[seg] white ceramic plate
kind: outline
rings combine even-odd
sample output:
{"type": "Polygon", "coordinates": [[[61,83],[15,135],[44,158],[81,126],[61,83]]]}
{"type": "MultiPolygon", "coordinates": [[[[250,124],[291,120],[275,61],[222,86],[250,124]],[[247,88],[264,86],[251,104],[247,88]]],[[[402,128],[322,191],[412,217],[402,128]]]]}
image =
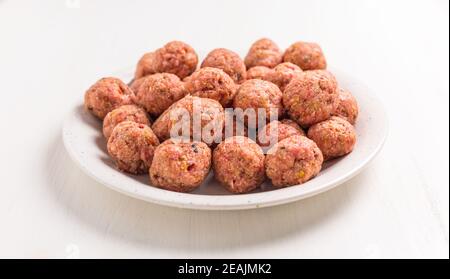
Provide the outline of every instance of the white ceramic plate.
{"type": "MultiPolygon", "coordinates": [[[[65,147],[72,158],[83,171],[102,184],[127,195],[154,203],[178,207],[212,210],[226,210],[264,207],[282,204],[306,198],[321,193],[341,184],[356,175],[372,160],[382,147],[387,135],[388,127],[386,115],[381,103],[367,87],[340,71],[332,70],[342,87],[351,91],[358,101],[360,108],[360,114],[355,127],[358,135],[358,140],[353,152],[342,158],[326,163],[318,176],[304,184],[281,189],[275,189],[270,186],[270,182],[265,182],[260,190],[248,194],[234,195],[229,193],[214,180],[211,173],[200,188],[191,193],[178,193],[157,188],[149,185],[148,175],[135,176],[118,171],[106,151],[106,142],[101,131],[101,122],[85,111],[81,103],[71,111],[64,123],[63,130],[63,139],[65,147]]],[[[125,81],[131,80],[132,70],[115,75],[125,81]]],[[[80,92],[80,101],[84,93],[80,92]]]]}

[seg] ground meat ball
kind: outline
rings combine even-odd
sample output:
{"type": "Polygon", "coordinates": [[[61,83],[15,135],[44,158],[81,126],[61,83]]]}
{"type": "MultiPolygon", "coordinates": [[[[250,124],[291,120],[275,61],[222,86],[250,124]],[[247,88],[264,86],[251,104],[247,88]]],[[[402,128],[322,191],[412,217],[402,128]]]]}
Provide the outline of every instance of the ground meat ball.
{"type": "Polygon", "coordinates": [[[246,137],[239,136],[228,138],[217,146],[213,153],[213,166],[215,178],[229,191],[233,193],[244,193],[252,191],[261,185],[265,178],[264,171],[264,155],[260,147],[253,141],[246,137]]]}
{"type": "Polygon", "coordinates": [[[171,140],[167,140],[157,147],[155,153],[153,161],[149,171],[150,175],[150,184],[167,190],[179,192],[188,192],[192,191],[202,184],[210,169],[211,161],[211,151],[207,145],[201,142],[179,142],[171,140]]]}
{"type": "Polygon", "coordinates": [[[298,135],[294,135],[279,142],[270,149],[265,159],[265,165],[266,175],[271,179],[273,186],[278,188],[292,185],[301,184],[309,180],[318,174],[321,169],[323,158],[321,151],[313,141],[303,136],[298,135]]]}
{"type": "Polygon", "coordinates": [[[285,118],[287,119],[282,119],[280,122],[283,124],[288,125],[295,128],[296,129],[303,135],[305,135],[305,133],[303,129],[294,121],[290,119],[289,119],[285,118]]]}
{"type": "Polygon", "coordinates": [[[186,83],[186,81],[187,83],[192,75],[188,76],[186,76],[186,77],[181,80],[186,83]]]}
{"type": "Polygon", "coordinates": [[[300,128],[300,130],[290,125],[284,124],[281,122],[276,120],[269,123],[261,129],[258,133],[258,145],[266,147],[294,135],[306,135],[300,128]]]}
{"type": "Polygon", "coordinates": [[[154,64],[154,68],[155,72],[162,73],[171,73],[177,75],[181,79],[182,79],[194,72],[197,66],[198,61],[198,57],[193,48],[187,44],[179,41],[173,41],[168,43],[163,47],[155,51],[154,64]]]}
{"type": "Polygon", "coordinates": [[[233,113],[228,111],[225,111],[225,123],[223,131],[223,135],[222,140],[223,140],[230,137],[237,136],[243,136],[248,137],[248,130],[245,125],[245,124],[239,121],[237,121],[233,113]]]}
{"type": "Polygon", "coordinates": [[[146,125],[130,121],[125,121],[118,124],[113,130],[107,144],[107,150],[116,163],[118,169],[134,174],[138,174],[147,173],[152,162],[155,149],[159,144],[159,141],[151,129],[151,128],[146,125]]]}
{"type": "Polygon", "coordinates": [[[353,125],[355,124],[358,114],[359,110],[357,102],[353,95],[348,91],[341,88],[338,89],[339,98],[339,102],[337,107],[334,113],[334,115],[343,118],[353,125]]]}
{"type": "Polygon", "coordinates": [[[232,134],[228,135],[224,127],[222,141],[226,139],[227,138],[237,136],[243,136],[248,137],[248,130],[246,126],[242,123],[238,121],[235,120],[233,124],[233,129],[232,134]],[[240,125],[239,130],[237,125],[240,125]]]}
{"type": "Polygon", "coordinates": [[[247,71],[247,79],[258,79],[267,80],[267,78],[266,78],[272,71],[273,70],[269,68],[264,66],[256,66],[254,67],[253,67],[248,70],[247,71]]]}
{"type": "Polygon", "coordinates": [[[265,79],[275,84],[279,87],[281,91],[285,91],[284,90],[287,85],[293,78],[297,77],[303,72],[300,67],[296,65],[289,62],[285,62],[278,65],[267,75],[265,79]]]}
{"type": "Polygon", "coordinates": [[[130,88],[134,93],[136,95],[140,87],[143,83],[148,76],[149,78],[149,75],[147,75],[147,76],[136,79],[134,79],[130,82],[129,86],[130,88]]]}
{"type": "Polygon", "coordinates": [[[218,48],[210,52],[204,60],[201,65],[202,68],[206,67],[210,67],[222,69],[226,73],[232,78],[234,82],[238,83],[242,83],[246,78],[246,68],[244,63],[237,53],[223,48],[218,48]]]}
{"type": "Polygon", "coordinates": [[[99,80],[86,91],[84,98],[84,104],[85,108],[98,118],[103,119],[107,113],[120,106],[133,103],[133,97],[134,95],[131,89],[124,83],[119,79],[112,77],[107,77],[99,80]]]}
{"type": "MultiPolygon", "coordinates": [[[[189,114],[190,136],[200,140],[201,136],[198,132],[194,135],[193,122],[194,109],[196,114],[196,117],[200,118],[201,128],[203,128],[207,125],[211,125],[217,127],[217,134],[211,134],[212,137],[218,137],[214,141],[219,141],[221,137],[224,123],[224,111],[222,106],[215,100],[187,95],[187,96],[172,105],[156,120],[152,126],[153,130],[160,140],[163,141],[170,138],[170,133],[172,128],[182,122],[185,123],[186,119],[182,120],[177,112],[186,110],[189,114]]],[[[202,141],[208,142],[208,145],[213,143],[202,138],[202,141]]]]}
{"type": "Polygon", "coordinates": [[[149,126],[151,125],[151,122],[147,116],[145,110],[135,105],[125,105],[113,110],[107,114],[103,121],[103,133],[106,139],[110,139],[109,138],[114,128],[120,123],[126,121],[131,121],[149,126]]]}
{"type": "Polygon", "coordinates": [[[266,110],[266,120],[271,119],[272,113],[271,111],[275,110],[278,114],[278,117],[282,116],[283,112],[282,97],[282,93],[276,85],[270,82],[262,80],[254,79],[253,80],[249,80],[243,83],[239,88],[234,99],[233,104],[234,108],[240,108],[244,110],[250,108],[255,110],[256,121],[245,121],[248,126],[254,128],[258,125],[257,109],[262,108],[266,110]]]}
{"type": "Polygon", "coordinates": [[[187,92],[182,81],[176,75],[168,73],[159,73],[153,75],[147,76],[142,84],[139,88],[138,92],[136,95],[136,102],[145,108],[150,115],[157,117],[167,109],[171,105],[185,96],[187,92]]]}
{"type": "Polygon", "coordinates": [[[356,133],[353,126],[347,121],[339,117],[332,117],[329,119],[311,126],[308,132],[308,137],[316,143],[321,150],[326,160],[345,155],[351,152],[356,142],[356,133]]]}
{"type": "Polygon", "coordinates": [[[286,87],[283,94],[283,103],[290,117],[302,126],[307,127],[316,123],[320,122],[329,118],[335,110],[338,104],[337,82],[335,78],[330,72],[323,70],[319,70],[315,71],[308,71],[304,72],[296,78],[291,81],[286,87]]]}
{"type": "Polygon", "coordinates": [[[271,39],[263,38],[253,43],[248,53],[245,58],[245,64],[248,69],[257,66],[265,66],[271,68],[275,67],[277,65],[282,62],[282,58],[283,54],[279,48],[271,39]]]}
{"type": "Polygon", "coordinates": [[[222,106],[226,107],[230,104],[233,99],[236,92],[236,86],[232,79],[223,71],[220,69],[208,67],[200,69],[196,71],[187,79],[186,84],[186,89],[191,95],[200,97],[204,98],[208,98],[216,100],[221,103],[222,106]]]}
{"type": "Polygon", "coordinates": [[[323,53],[321,48],[318,44],[314,43],[302,42],[296,42],[289,47],[285,52],[283,58],[283,62],[290,62],[299,66],[303,70],[307,70],[326,69],[327,65],[326,60],[323,53]]]}
{"type": "Polygon", "coordinates": [[[154,64],[154,60],[155,54],[152,52],[148,52],[150,53],[145,53],[140,59],[136,67],[135,74],[135,80],[136,80],[150,74],[154,74],[155,73],[154,64]]]}

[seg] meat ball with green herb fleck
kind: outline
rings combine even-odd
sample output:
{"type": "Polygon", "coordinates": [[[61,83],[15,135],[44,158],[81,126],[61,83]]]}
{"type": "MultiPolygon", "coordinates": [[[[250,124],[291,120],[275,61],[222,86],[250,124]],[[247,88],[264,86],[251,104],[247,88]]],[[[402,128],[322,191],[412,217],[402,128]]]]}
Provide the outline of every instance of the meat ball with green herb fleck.
{"type": "Polygon", "coordinates": [[[296,129],[303,135],[305,135],[305,133],[303,129],[294,121],[290,119],[286,118],[279,121],[282,122],[280,123],[287,125],[288,125],[296,129]]]}
{"type": "Polygon", "coordinates": [[[136,79],[134,79],[130,82],[129,86],[130,88],[133,92],[136,95],[139,89],[139,88],[145,80],[149,75],[147,76],[136,79]]]}
{"type": "Polygon", "coordinates": [[[245,64],[248,69],[257,66],[263,66],[267,67],[272,68],[282,62],[282,58],[283,54],[279,48],[276,43],[271,40],[266,38],[262,38],[253,43],[248,52],[245,58],[245,64]]]}
{"type": "Polygon", "coordinates": [[[326,69],[327,63],[324,55],[321,48],[318,44],[314,43],[306,42],[296,42],[286,49],[283,58],[283,62],[290,62],[299,66],[303,71],[309,70],[326,69]]]}
{"type": "Polygon", "coordinates": [[[213,166],[215,178],[229,191],[233,193],[247,193],[257,188],[261,185],[265,178],[264,171],[264,155],[260,147],[253,141],[247,137],[238,136],[227,138],[216,147],[213,153],[213,166]]]}
{"type": "Polygon", "coordinates": [[[201,185],[208,174],[211,164],[211,150],[205,143],[192,141],[177,141],[169,139],[156,148],[152,164],[149,171],[150,175],[150,183],[154,186],[172,191],[181,192],[191,192],[201,185]]]}
{"type": "Polygon", "coordinates": [[[254,128],[265,125],[266,122],[274,118],[277,118],[282,116],[284,112],[282,101],[282,96],[283,94],[275,84],[262,80],[254,79],[245,81],[239,88],[233,101],[233,107],[242,109],[244,111],[249,109],[254,113],[253,117],[246,117],[244,120],[248,127],[254,128]],[[258,119],[258,110],[261,110],[265,111],[266,119],[258,119]],[[262,123],[258,122],[262,121],[262,123]]]}
{"type": "Polygon", "coordinates": [[[120,123],[126,121],[131,121],[149,126],[151,125],[151,121],[149,119],[145,110],[135,105],[125,105],[111,111],[107,114],[103,121],[103,133],[106,139],[110,139],[109,138],[114,128],[120,123]]]}
{"type": "Polygon", "coordinates": [[[176,75],[168,73],[158,73],[146,77],[136,94],[136,103],[144,107],[150,115],[157,117],[175,102],[184,97],[187,93],[183,82],[176,75]]]}
{"type": "Polygon", "coordinates": [[[225,125],[224,125],[222,141],[227,138],[235,136],[243,136],[248,137],[248,130],[244,123],[240,122],[242,121],[237,121],[233,114],[226,111],[225,112],[225,125]]]}
{"type": "Polygon", "coordinates": [[[278,188],[300,184],[304,183],[317,175],[321,169],[323,161],[323,156],[316,143],[306,137],[299,135],[294,135],[283,140],[274,145],[268,152],[265,159],[265,169],[267,177],[272,181],[273,186],[278,188]]]}
{"type": "Polygon", "coordinates": [[[198,57],[196,53],[193,48],[189,45],[183,42],[179,41],[173,41],[168,43],[161,48],[155,51],[153,61],[153,69],[155,73],[171,73],[177,75],[181,79],[185,78],[195,71],[198,63],[198,57]]]}
{"type": "Polygon", "coordinates": [[[343,118],[349,122],[350,124],[354,125],[358,116],[359,110],[357,102],[354,96],[347,90],[340,88],[338,90],[339,98],[339,102],[337,107],[333,115],[343,118]]]}
{"type": "Polygon", "coordinates": [[[330,119],[320,122],[310,127],[307,134],[309,138],[316,143],[322,152],[326,160],[346,155],[352,151],[356,142],[356,133],[354,127],[349,122],[342,118],[338,117],[331,117],[330,119]]]}
{"type": "Polygon", "coordinates": [[[155,72],[155,59],[154,61],[155,56],[154,52],[148,52],[143,55],[138,62],[136,68],[135,72],[134,79],[137,80],[148,75],[156,73],[155,72]]]}
{"type": "Polygon", "coordinates": [[[134,174],[140,174],[147,173],[152,162],[155,149],[159,144],[159,141],[149,126],[131,121],[125,121],[118,124],[113,130],[111,135],[108,140],[107,147],[108,152],[113,159],[120,170],[134,174]]]}
{"type": "Polygon", "coordinates": [[[289,82],[293,79],[297,77],[303,72],[300,67],[296,65],[289,62],[285,62],[276,66],[270,73],[266,75],[265,79],[275,84],[279,87],[282,92],[286,89],[285,88],[289,82]]]}
{"type": "Polygon", "coordinates": [[[262,128],[258,133],[258,144],[265,147],[283,140],[284,139],[294,135],[305,135],[304,131],[291,125],[285,124],[280,121],[274,120],[262,128]]]}
{"type": "Polygon", "coordinates": [[[246,68],[244,63],[237,53],[227,49],[221,48],[212,50],[203,61],[201,65],[201,68],[207,67],[218,68],[222,70],[226,73],[232,78],[234,82],[239,84],[246,80],[246,68]]]}
{"type": "Polygon", "coordinates": [[[176,133],[179,131],[183,131],[183,127],[186,126],[190,134],[191,139],[203,141],[210,145],[220,140],[222,136],[222,132],[224,123],[224,110],[220,103],[212,99],[205,98],[201,98],[194,96],[188,95],[176,102],[171,106],[162,114],[158,118],[153,124],[152,129],[161,141],[171,138],[171,132],[176,133]],[[194,129],[194,115],[200,125],[199,129],[194,129]],[[206,133],[202,133],[203,129],[208,130],[206,133]]]}
{"type": "Polygon", "coordinates": [[[272,72],[272,69],[264,66],[256,66],[247,70],[247,78],[248,80],[252,79],[256,79],[267,80],[267,76],[272,72]]]}
{"type": "Polygon", "coordinates": [[[99,118],[99,119],[103,119],[110,111],[123,105],[133,104],[134,93],[127,85],[118,78],[111,77],[107,77],[99,80],[86,91],[84,98],[84,107],[95,116],[99,118]]]}
{"type": "Polygon", "coordinates": [[[185,84],[187,90],[192,96],[196,96],[204,98],[208,98],[213,99],[217,101],[224,107],[229,106],[233,99],[236,92],[236,86],[234,82],[223,70],[216,68],[208,67],[204,67],[199,69],[192,74],[187,80],[185,84]]]}
{"type": "Polygon", "coordinates": [[[339,96],[337,92],[337,82],[334,76],[329,72],[325,70],[318,70],[314,71],[306,71],[301,74],[290,82],[286,87],[283,94],[283,104],[290,117],[303,127],[308,127],[316,123],[326,120],[334,113],[339,101],[339,96]]]}

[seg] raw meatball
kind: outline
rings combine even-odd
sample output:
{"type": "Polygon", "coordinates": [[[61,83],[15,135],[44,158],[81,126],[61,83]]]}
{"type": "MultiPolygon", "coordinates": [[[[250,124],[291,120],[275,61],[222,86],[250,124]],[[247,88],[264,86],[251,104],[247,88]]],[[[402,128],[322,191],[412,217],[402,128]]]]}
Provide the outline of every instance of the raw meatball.
{"type": "Polygon", "coordinates": [[[330,72],[323,70],[318,70],[314,71],[308,71],[304,72],[296,78],[291,81],[285,88],[283,96],[283,103],[290,117],[302,126],[307,127],[316,123],[320,122],[329,118],[335,110],[338,104],[339,99],[337,91],[337,82],[335,78],[330,72]]]}
{"type": "Polygon", "coordinates": [[[271,179],[273,186],[278,188],[292,185],[301,184],[309,180],[318,174],[321,169],[323,161],[323,156],[320,150],[313,141],[303,136],[298,135],[294,135],[279,142],[270,149],[265,159],[265,165],[266,175],[271,179]]]}
{"type": "Polygon", "coordinates": [[[226,73],[232,78],[234,82],[238,83],[242,83],[246,78],[246,68],[244,63],[237,53],[223,48],[219,48],[210,52],[207,56],[203,61],[200,68],[209,67],[218,68],[223,70],[226,73]]]}
{"type": "Polygon", "coordinates": [[[239,88],[234,99],[233,104],[234,108],[240,108],[244,110],[249,109],[255,109],[255,119],[246,118],[245,122],[249,127],[254,128],[258,126],[258,109],[261,108],[265,109],[266,113],[266,119],[269,120],[274,112],[277,112],[279,117],[283,114],[282,93],[276,85],[268,81],[253,79],[254,80],[249,80],[243,83],[239,88]]]}
{"type": "Polygon", "coordinates": [[[185,96],[187,92],[182,81],[176,75],[168,73],[160,73],[148,76],[147,76],[136,94],[136,102],[145,108],[150,115],[157,117],[167,109],[171,105],[185,96]]]}
{"type": "Polygon", "coordinates": [[[260,147],[253,141],[246,137],[239,136],[228,138],[217,146],[213,153],[213,166],[215,178],[229,191],[233,193],[244,193],[252,191],[261,185],[265,178],[264,171],[264,155],[260,147]]]}
{"type": "Polygon", "coordinates": [[[318,44],[314,43],[304,42],[296,42],[289,47],[285,52],[283,58],[283,62],[290,62],[299,66],[303,70],[307,70],[326,69],[327,65],[326,60],[323,53],[321,48],[318,44]]]}
{"type": "Polygon", "coordinates": [[[352,125],[347,121],[339,117],[332,117],[329,119],[311,126],[308,132],[308,137],[316,143],[321,150],[326,160],[345,155],[351,152],[356,142],[356,133],[352,125]]]}
{"type": "Polygon", "coordinates": [[[134,79],[136,80],[143,77],[147,75],[156,73],[154,67],[154,59],[155,55],[154,52],[148,52],[150,53],[145,53],[140,59],[136,67],[134,79]]]}
{"type": "Polygon", "coordinates": [[[271,68],[275,67],[277,65],[282,62],[282,58],[283,54],[279,48],[271,39],[263,38],[253,43],[248,53],[245,58],[245,64],[248,69],[252,67],[259,66],[265,66],[271,68]]]}
{"type": "Polygon", "coordinates": [[[294,121],[290,119],[289,119],[285,118],[287,119],[282,119],[280,122],[283,124],[288,125],[295,128],[296,129],[303,135],[305,135],[305,133],[303,129],[294,121]]]}
{"type": "Polygon", "coordinates": [[[171,73],[177,75],[181,79],[185,78],[195,71],[198,61],[198,57],[193,48],[187,44],[179,41],[173,41],[168,43],[163,47],[155,51],[154,64],[154,68],[155,72],[162,73],[171,73]]]}
{"type": "Polygon", "coordinates": [[[183,82],[187,83],[192,75],[190,75],[182,79],[183,82]]]}
{"type": "Polygon", "coordinates": [[[287,85],[292,79],[297,77],[303,72],[300,67],[296,65],[289,62],[285,62],[278,65],[267,75],[265,79],[275,84],[279,87],[281,91],[285,91],[284,90],[287,85]]]}
{"type": "Polygon", "coordinates": [[[258,145],[266,147],[271,144],[275,144],[275,143],[294,135],[306,135],[302,130],[295,127],[287,124],[283,124],[282,122],[276,120],[269,123],[261,129],[258,133],[258,145]]]}
{"type": "Polygon", "coordinates": [[[110,139],[109,138],[114,128],[120,123],[126,121],[131,121],[149,126],[151,125],[151,121],[148,119],[147,114],[145,110],[135,105],[125,105],[113,110],[107,114],[103,121],[103,133],[106,139],[110,139]]]}
{"type": "Polygon", "coordinates": [[[353,95],[348,91],[341,88],[338,89],[339,98],[339,102],[337,107],[334,113],[334,115],[343,118],[349,122],[350,124],[354,125],[356,121],[358,115],[358,111],[359,111],[357,102],[353,95]]]}
{"type": "Polygon", "coordinates": [[[234,114],[228,111],[225,111],[225,125],[224,125],[222,141],[226,139],[227,138],[235,136],[243,136],[248,137],[248,130],[244,124],[240,121],[236,120],[234,114]]]}
{"type": "Polygon", "coordinates": [[[136,95],[140,87],[143,83],[148,76],[149,78],[149,75],[136,79],[134,79],[130,82],[129,86],[130,88],[133,92],[136,95]]]}
{"type": "Polygon", "coordinates": [[[153,132],[151,128],[143,124],[130,121],[125,121],[118,124],[113,130],[107,144],[107,150],[116,163],[118,169],[134,174],[138,174],[147,173],[152,162],[155,149],[159,144],[159,141],[153,132]]]}
{"type": "Polygon", "coordinates": [[[87,110],[100,119],[103,119],[107,113],[120,106],[133,103],[133,99],[134,95],[131,89],[124,83],[119,79],[112,77],[107,77],[99,80],[86,91],[84,98],[84,105],[87,110]]]}
{"type": "Polygon", "coordinates": [[[236,92],[236,86],[232,79],[221,69],[208,67],[204,67],[196,71],[187,79],[186,84],[186,89],[191,95],[200,97],[213,99],[221,103],[222,106],[226,107],[230,104],[233,99],[236,92]]]}
{"type": "Polygon", "coordinates": [[[272,72],[272,69],[269,68],[264,66],[256,66],[247,70],[247,79],[258,79],[267,80],[267,76],[272,72]]]}
{"type": "Polygon", "coordinates": [[[211,151],[207,145],[201,142],[181,142],[168,139],[156,148],[152,164],[149,171],[150,175],[150,183],[154,186],[162,188],[167,190],[179,192],[190,192],[197,188],[205,179],[210,169],[211,163],[211,151]]]}
{"type": "Polygon", "coordinates": [[[213,144],[213,141],[220,141],[224,123],[224,111],[222,106],[215,100],[187,95],[187,96],[172,105],[156,120],[152,126],[153,130],[160,140],[163,141],[170,138],[172,128],[175,128],[177,133],[179,126],[189,125],[190,138],[201,139],[209,145],[213,144]],[[197,131],[193,129],[194,113],[198,118],[202,128],[197,131]],[[201,134],[200,130],[207,126],[210,127],[215,127],[210,135],[201,134]],[[181,114],[186,112],[188,113],[187,119],[183,119],[181,114]],[[182,125],[179,123],[185,123],[182,125]]]}

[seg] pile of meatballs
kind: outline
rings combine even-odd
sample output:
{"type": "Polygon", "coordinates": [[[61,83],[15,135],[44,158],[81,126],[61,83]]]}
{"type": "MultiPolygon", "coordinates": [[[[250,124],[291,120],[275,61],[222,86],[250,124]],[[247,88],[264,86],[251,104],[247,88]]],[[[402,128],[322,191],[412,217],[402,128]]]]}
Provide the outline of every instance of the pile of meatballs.
{"type": "Polygon", "coordinates": [[[103,122],[103,134],[107,141],[107,150],[119,170],[133,174],[149,174],[150,185],[173,191],[190,192],[200,186],[212,168],[215,179],[231,193],[247,193],[256,189],[267,179],[277,188],[301,184],[316,176],[320,172],[324,161],[346,155],[352,151],[356,142],[354,125],[358,115],[358,105],[351,93],[339,85],[333,74],[326,70],[327,62],[320,46],[315,43],[297,41],[283,52],[271,39],[263,38],[253,43],[244,59],[231,50],[220,48],[212,50],[197,68],[198,56],[192,47],[182,41],[173,41],[154,51],[144,54],[137,64],[134,78],[128,85],[116,77],[106,77],[99,80],[86,91],[84,98],[85,108],[103,122]],[[174,124],[169,117],[171,111],[181,108],[186,109],[193,118],[193,101],[200,102],[201,119],[214,119],[222,121],[225,117],[224,108],[267,109],[266,119],[257,119],[266,125],[255,132],[257,137],[254,141],[247,136],[249,130],[258,128],[246,124],[244,131],[225,138],[218,144],[208,144],[190,139],[180,141],[170,137],[170,131],[174,124]],[[264,154],[259,138],[263,135],[271,137],[275,132],[278,142],[264,154]],[[278,111],[278,120],[271,119],[269,111],[278,111]]]}

